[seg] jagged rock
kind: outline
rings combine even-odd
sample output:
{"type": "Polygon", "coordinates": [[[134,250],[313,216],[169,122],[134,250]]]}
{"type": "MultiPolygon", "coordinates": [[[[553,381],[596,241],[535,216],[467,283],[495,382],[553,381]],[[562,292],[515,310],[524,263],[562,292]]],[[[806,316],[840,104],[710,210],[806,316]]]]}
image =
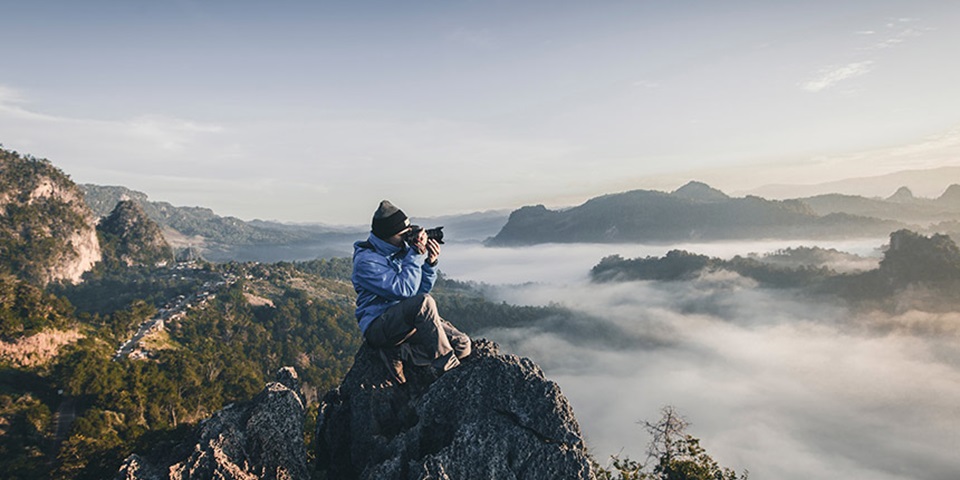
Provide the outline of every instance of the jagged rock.
{"type": "Polygon", "coordinates": [[[159,471],[137,454],[133,454],[129,456],[121,467],[117,480],[159,480],[164,478],[159,471]]]}
{"type": "Polygon", "coordinates": [[[407,385],[384,385],[385,369],[375,352],[363,346],[357,354],[353,366],[337,389],[330,391],[322,402],[317,434],[317,462],[331,480],[346,479],[593,479],[580,429],[569,404],[557,385],[545,378],[540,368],[527,358],[501,354],[496,344],[481,339],[474,342],[472,354],[460,366],[435,379],[428,368],[406,367],[407,385]]]}
{"type": "Polygon", "coordinates": [[[140,456],[132,455],[122,465],[118,479],[130,480],[181,479],[277,479],[292,480],[309,478],[306,462],[306,451],[303,439],[304,419],[304,404],[297,390],[299,382],[295,370],[287,366],[278,372],[276,382],[269,383],[262,392],[249,402],[228,406],[200,424],[195,442],[186,459],[163,462],[168,466],[159,469],[140,456]]]}

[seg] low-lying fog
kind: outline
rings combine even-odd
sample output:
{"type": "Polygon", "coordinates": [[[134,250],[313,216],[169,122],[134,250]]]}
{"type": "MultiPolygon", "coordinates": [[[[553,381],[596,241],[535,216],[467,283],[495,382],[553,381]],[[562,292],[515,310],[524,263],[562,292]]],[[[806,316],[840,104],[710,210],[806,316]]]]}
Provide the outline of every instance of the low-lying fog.
{"type": "MultiPolygon", "coordinates": [[[[442,270],[452,278],[504,285],[489,289],[494,300],[527,305],[560,304],[585,314],[576,324],[549,321],[535,328],[490,330],[482,333],[508,351],[532,358],[558,383],[573,405],[589,445],[600,462],[617,452],[642,461],[648,438],[638,421],[657,420],[660,407],[673,404],[692,424],[689,430],[721,465],[749,472],[756,479],[955,479],[960,470],[960,313],[936,314],[913,312],[893,317],[875,313],[854,315],[841,306],[807,301],[788,292],[764,290],[735,274],[717,273],[689,282],[663,283],[645,282],[593,285],[586,282],[586,273],[604,256],[616,253],[628,258],[662,254],[675,247],[720,258],[814,244],[810,242],[747,243],[657,246],[587,245],[553,245],[510,249],[451,244],[444,249],[442,270]]],[[[876,257],[884,238],[842,242],[817,242],[822,247],[876,257]]]]}

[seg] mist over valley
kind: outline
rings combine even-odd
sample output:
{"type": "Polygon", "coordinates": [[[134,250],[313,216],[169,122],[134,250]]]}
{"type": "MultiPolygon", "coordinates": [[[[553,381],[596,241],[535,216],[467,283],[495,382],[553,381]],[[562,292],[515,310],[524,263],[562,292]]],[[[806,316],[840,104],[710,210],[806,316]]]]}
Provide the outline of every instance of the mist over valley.
{"type": "Polygon", "coordinates": [[[448,246],[441,269],[451,277],[484,283],[488,299],[519,305],[555,305],[572,310],[578,319],[560,318],[520,327],[498,327],[479,332],[515,353],[533,358],[559,384],[570,399],[597,458],[620,454],[642,459],[648,439],[639,422],[654,419],[662,405],[673,405],[692,422],[691,429],[722,464],[748,471],[757,478],[803,479],[814,478],[944,479],[960,471],[954,448],[960,440],[960,311],[929,312],[918,310],[895,312],[852,306],[842,301],[809,296],[798,289],[770,289],[733,272],[719,270],[676,282],[636,281],[597,283],[588,280],[589,269],[609,254],[630,257],[660,256],[675,248],[728,259],[753,253],[761,256],[807,245],[857,254],[860,268],[876,268],[888,239],[876,238],[828,242],[790,241],[664,245],[548,244],[530,247],[488,249],[476,246],[448,246]]]}

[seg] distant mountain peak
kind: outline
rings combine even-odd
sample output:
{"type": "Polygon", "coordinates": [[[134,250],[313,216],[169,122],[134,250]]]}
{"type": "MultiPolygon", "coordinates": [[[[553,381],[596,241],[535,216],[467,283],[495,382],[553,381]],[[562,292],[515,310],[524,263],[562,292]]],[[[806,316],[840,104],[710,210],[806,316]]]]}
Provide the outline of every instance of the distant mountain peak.
{"type": "Polygon", "coordinates": [[[913,193],[909,188],[905,186],[901,186],[894,194],[887,198],[888,201],[897,202],[910,202],[916,200],[916,198],[913,193]]]}
{"type": "Polygon", "coordinates": [[[941,196],[937,200],[940,202],[948,202],[960,205],[960,184],[951,184],[941,196]]]}
{"type": "Polygon", "coordinates": [[[670,194],[677,197],[700,202],[713,202],[727,200],[731,198],[723,192],[710,186],[705,183],[697,181],[691,181],[670,194]]]}

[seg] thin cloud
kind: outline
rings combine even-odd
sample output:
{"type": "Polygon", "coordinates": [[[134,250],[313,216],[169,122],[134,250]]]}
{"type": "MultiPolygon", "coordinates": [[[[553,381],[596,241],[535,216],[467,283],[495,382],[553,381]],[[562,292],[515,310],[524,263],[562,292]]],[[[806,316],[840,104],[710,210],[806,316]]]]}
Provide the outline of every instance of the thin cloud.
{"type": "Polygon", "coordinates": [[[874,62],[869,61],[856,62],[848,64],[838,68],[829,69],[824,72],[816,79],[801,84],[801,88],[807,91],[815,93],[828,89],[843,81],[862,76],[868,73],[872,70],[874,62]]]}
{"type": "Polygon", "coordinates": [[[887,49],[898,46],[906,42],[910,38],[915,38],[923,35],[923,31],[912,28],[907,28],[880,42],[879,42],[873,46],[874,49],[881,50],[887,49]]]}
{"type": "Polygon", "coordinates": [[[24,97],[21,92],[13,88],[4,85],[0,85],[0,108],[10,105],[20,104],[25,101],[24,97]]]}
{"type": "Polygon", "coordinates": [[[864,35],[883,34],[882,40],[865,47],[861,50],[884,50],[899,46],[906,42],[908,39],[922,36],[926,32],[936,30],[931,27],[923,27],[917,23],[917,19],[907,18],[900,18],[885,24],[885,31],[881,32],[873,30],[868,30],[856,32],[859,35],[864,35]]]}
{"type": "Polygon", "coordinates": [[[126,122],[124,130],[130,135],[148,140],[165,150],[176,151],[183,151],[197,135],[223,132],[224,128],[218,125],[206,124],[175,118],[147,115],[126,122]]]}
{"type": "Polygon", "coordinates": [[[28,107],[29,99],[18,90],[0,84],[0,127],[10,127],[3,130],[20,132],[24,135],[41,132],[40,136],[55,140],[69,138],[71,133],[84,131],[86,139],[100,137],[107,138],[119,133],[142,146],[144,141],[162,150],[183,150],[199,135],[220,133],[226,130],[222,126],[160,115],[142,115],[131,119],[118,121],[68,117],[35,112],[28,107]]]}

